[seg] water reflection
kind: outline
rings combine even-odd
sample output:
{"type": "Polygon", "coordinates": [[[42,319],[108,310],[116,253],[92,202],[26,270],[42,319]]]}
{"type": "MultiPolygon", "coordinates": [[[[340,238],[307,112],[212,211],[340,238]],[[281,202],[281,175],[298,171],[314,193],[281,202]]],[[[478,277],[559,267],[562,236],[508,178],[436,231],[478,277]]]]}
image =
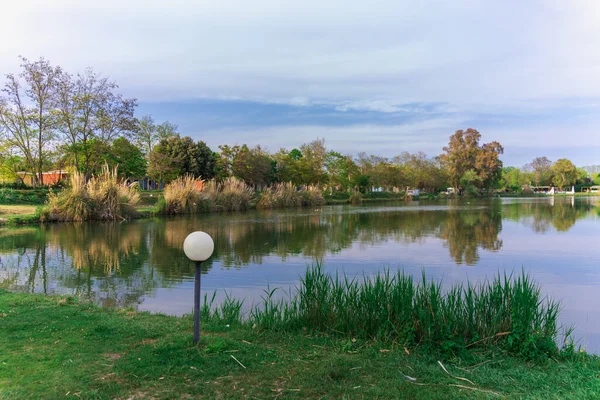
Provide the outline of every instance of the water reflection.
{"type": "MultiPolygon", "coordinates": [[[[479,262],[482,252],[501,252],[503,244],[502,233],[503,221],[514,221],[530,228],[533,235],[548,233],[553,230],[566,233],[581,219],[597,217],[599,210],[594,201],[482,201],[471,204],[460,202],[420,205],[416,203],[394,207],[326,207],[320,210],[259,212],[233,215],[215,215],[192,218],[161,219],[119,223],[63,224],[0,230],[0,288],[42,293],[65,292],[82,296],[108,306],[129,306],[141,303],[159,288],[170,288],[190,279],[194,268],[183,255],[181,248],[184,239],[189,232],[200,229],[212,235],[216,244],[214,257],[203,265],[205,274],[217,265],[221,268],[235,268],[264,263],[266,258],[272,263],[275,256],[283,269],[288,258],[324,259],[356,247],[363,250],[390,243],[396,243],[408,246],[439,241],[455,264],[473,266],[479,262]]],[[[442,250],[438,250],[437,256],[442,258],[442,250]]]]}

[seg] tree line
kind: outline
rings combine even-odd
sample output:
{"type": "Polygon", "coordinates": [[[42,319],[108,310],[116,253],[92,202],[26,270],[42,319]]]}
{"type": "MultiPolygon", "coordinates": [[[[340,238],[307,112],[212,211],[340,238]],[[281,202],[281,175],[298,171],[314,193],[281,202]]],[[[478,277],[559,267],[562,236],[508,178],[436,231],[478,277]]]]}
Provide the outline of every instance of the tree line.
{"type": "Polygon", "coordinates": [[[404,152],[390,158],[360,152],[354,156],[337,152],[327,148],[323,139],[317,139],[290,150],[283,148],[271,154],[261,146],[221,145],[212,150],[206,143],[179,134],[177,125],[167,121],[158,124],[149,116],[136,117],[137,99],[120,95],[116,83],[89,68],[82,73],[74,75],[42,58],[33,62],[23,57],[19,74],[7,74],[0,96],[0,181],[18,180],[17,171],[33,173],[37,182],[42,182],[42,172],[53,169],[74,169],[89,177],[99,172],[104,165],[119,166],[121,177],[138,179],[144,177],[167,183],[185,174],[196,178],[221,180],[234,176],[257,188],[280,182],[291,182],[297,185],[321,185],[343,191],[352,190],[369,191],[372,187],[386,189],[411,187],[433,192],[451,187],[475,192],[503,188],[516,189],[528,184],[542,185],[551,184],[562,187],[593,177],[574,167],[570,161],[562,159],[553,164],[545,157],[537,158],[525,168],[504,167],[500,157],[505,149],[496,141],[480,144],[481,135],[476,129],[458,130],[452,136],[440,156],[430,157],[421,152],[415,153],[404,152]]]}

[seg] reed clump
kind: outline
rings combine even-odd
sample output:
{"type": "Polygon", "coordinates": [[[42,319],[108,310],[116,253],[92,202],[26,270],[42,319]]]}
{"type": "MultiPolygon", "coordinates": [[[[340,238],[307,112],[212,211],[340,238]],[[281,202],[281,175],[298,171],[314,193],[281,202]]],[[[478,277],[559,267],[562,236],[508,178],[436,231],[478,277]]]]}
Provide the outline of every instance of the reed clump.
{"type": "Polygon", "coordinates": [[[281,182],[273,185],[265,190],[262,194],[256,208],[266,209],[287,208],[313,206],[318,206],[324,204],[324,199],[321,191],[317,187],[309,186],[301,190],[297,190],[297,187],[292,182],[281,182]]]}
{"type": "Polygon", "coordinates": [[[165,186],[163,194],[163,199],[157,203],[157,212],[161,214],[181,214],[194,213],[199,210],[200,192],[198,189],[197,180],[190,176],[181,176],[165,186]]]}
{"type": "Polygon", "coordinates": [[[358,205],[362,204],[363,200],[363,197],[361,193],[357,190],[356,189],[351,195],[349,199],[350,204],[354,205],[358,205]]]}
{"type": "Polygon", "coordinates": [[[135,207],[139,202],[140,197],[136,187],[125,186],[118,177],[117,168],[110,169],[106,164],[101,173],[86,182],[85,176],[77,171],[70,176],[70,185],[59,193],[49,192],[47,203],[41,215],[41,221],[77,221],[100,220],[127,220],[136,214],[135,207]]]}
{"type": "Polygon", "coordinates": [[[201,207],[203,211],[207,212],[211,211],[215,212],[224,211],[240,211],[247,210],[255,191],[243,181],[234,177],[229,177],[222,182],[218,182],[214,180],[207,182],[203,190],[200,194],[201,207]]]}
{"type": "MultiPolygon", "coordinates": [[[[246,322],[261,328],[292,331],[303,330],[397,343],[408,347],[419,346],[449,355],[458,355],[472,348],[497,348],[532,359],[557,355],[560,351],[558,343],[558,327],[559,303],[542,296],[539,287],[524,273],[515,277],[498,275],[493,280],[471,285],[458,284],[445,291],[439,283],[427,281],[424,274],[420,281],[402,273],[393,274],[388,271],[377,276],[360,279],[327,275],[319,265],[307,269],[298,287],[287,297],[276,299],[276,290],[265,291],[262,302],[253,307],[246,322]]],[[[228,322],[232,320],[232,309],[241,309],[239,302],[229,299],[217,309],[221,315],[227,315],[228,322]]],[[[243,320],[238,312],[237,320],[243,320]]]]}
{"type": "Polygon", "coordinates": [[[224,182],[219,182],[212,180],[199,184],[200,181],[190,176],[176,178],[177,179],[165,186],[163,198],[157,204],[155,208],[155,213],[160,214],[184,214],[229,211],[240,211],[247,210],[254,193],[253,189],[243,181],[233,177],[227,178],[224,182]]]}

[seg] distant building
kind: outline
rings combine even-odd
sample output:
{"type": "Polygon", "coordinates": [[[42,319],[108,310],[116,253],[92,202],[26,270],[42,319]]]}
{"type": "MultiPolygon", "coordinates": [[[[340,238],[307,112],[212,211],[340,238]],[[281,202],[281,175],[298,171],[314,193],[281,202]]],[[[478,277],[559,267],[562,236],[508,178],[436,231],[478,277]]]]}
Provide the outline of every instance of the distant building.
{"type": "MultiPolygon", "coordinates": [[[[53,171],[42,172],[42,185],[54,185],[68,178],[70,172],[63,170],[53,170],[53,171]]],[[[28,172],[16,172],[18,178],[26,185],[31,186],[35,186],[38,182],[38,175],[34,173],[28,172]]]]}

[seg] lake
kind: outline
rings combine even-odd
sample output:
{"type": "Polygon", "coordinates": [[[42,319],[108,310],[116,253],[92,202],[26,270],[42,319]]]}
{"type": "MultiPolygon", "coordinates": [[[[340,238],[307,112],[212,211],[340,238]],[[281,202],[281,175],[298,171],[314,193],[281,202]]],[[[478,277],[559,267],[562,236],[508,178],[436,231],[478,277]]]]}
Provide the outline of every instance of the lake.
{"type": "Polygon", "coordinates": [[[559,197],[551,198],[430,201],[358,206],[327,206],[302,210],[254,211],[243,213],[141,220],[119,223],[54,224],[0,229],[0,288],[26,292],[73,294],[108,307],[127,307],[179,315],[192,311],[194,265],[183,256],[182,245],[187,233],[203,229],[215,239],[215,254],[203,264],[202,291],[211,294],[217,289],[217,301],[227,295],[246,299],[246,306],[258,301],[266,289],[280,287],[279,296],[285,296],[310,264],[321,260],[329,272],[341,271],[351,276],[371,275],[386,269],[402,269],[418,278],[423,273],[446,286],[455,282],[480,281],[500,273],[520,273],[522,269],[531,274],[547,294],[563,302],[562,324],[576,326],[576,335],[589,352],[600,352],[600,206],[600,197],[559,197]]]}

